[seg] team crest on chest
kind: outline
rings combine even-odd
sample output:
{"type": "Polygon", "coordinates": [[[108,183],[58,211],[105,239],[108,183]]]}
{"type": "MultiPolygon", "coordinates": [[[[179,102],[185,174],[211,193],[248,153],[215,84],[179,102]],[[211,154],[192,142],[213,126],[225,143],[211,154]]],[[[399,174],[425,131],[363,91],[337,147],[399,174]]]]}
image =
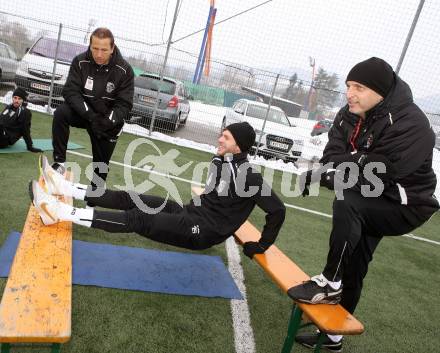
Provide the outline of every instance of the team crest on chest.
{"type": "Polygon", "coordinates": [[[106,92],[108,93],[112,93],[110,92],[114,91],[115,87],[114,83],[110,82],[107,82],[106,88],[106,92]]]}
{"type": "Polygon", "coordinates": [[[369,149],[373,142],[373,134],[370,134],[367,140],[366,144],[365,148],[366,146],[366,149],[369,149]]]}

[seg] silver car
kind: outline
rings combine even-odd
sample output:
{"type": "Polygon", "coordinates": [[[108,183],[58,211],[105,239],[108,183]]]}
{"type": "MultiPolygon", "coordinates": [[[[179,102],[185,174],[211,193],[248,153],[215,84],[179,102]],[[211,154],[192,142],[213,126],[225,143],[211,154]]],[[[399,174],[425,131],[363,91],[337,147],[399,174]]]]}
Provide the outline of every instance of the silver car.
{"type": "Polygon", "coordinates": [[[181,125],[185,125],[190,111],[189,97],[185,89],[183,82],[170,78],[164,77],[161,83],[159,75],[145,73],[135,78],[134,89],[133,108],[130,114],[130,118],[129,123],[134,123],[142,125],[149,128],[155,105],[158,89],[160,92],[158,98],[158,107],[155,119],[154,128],[165,129],[176,131],[181,125]]]}
{"type": "Polygon", "coordinates": [[[222,122],[222,130],[228,125],[235,122],[246,121],[254,128],[257,134],[255,146],[251,149],[250,153],[255,154],[257,145],[259,140],[258,154],[266,158],[278,158],[288,162],[295,162],[301,155],[304,144],[304,141],[296,127],[292,125],[283,110],[278,107],[271,106],[263,132],[263,126],[268,106],[267,104],[245,99],[240,99],[233,104],[232,108],[228,108],[222,122]]]}
{"type": "Polygon", "coordinates": [[[15,73],[17,69],[18,65],[18,60],[16,54],[12,48],[8,45],[6,43],[0,42],[0,82],[13,82],[15,78],[15,73]]]}

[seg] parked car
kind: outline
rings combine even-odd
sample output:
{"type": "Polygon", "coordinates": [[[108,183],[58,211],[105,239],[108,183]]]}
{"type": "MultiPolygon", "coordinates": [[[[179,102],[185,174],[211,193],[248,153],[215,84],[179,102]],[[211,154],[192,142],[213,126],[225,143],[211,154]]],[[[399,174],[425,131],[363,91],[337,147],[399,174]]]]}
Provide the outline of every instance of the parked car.
{"type": "Polygon", "coordinates": [[[266,116],[268,105],[264,103],[243,99],[239,99],[233,104],[232,108],[228,108],[222,122],[221,132],[228,125],[235,122],[246,121],[254,128],[257,134],[255,145],[251,148],[251,154],[255,154],[257,145],[261,134],[261,140],[258,149],[258,154],[266,158],[278,158],[288,162],[295,162],[301,154],[304,144],[303,140],[295,127],[291,124],[283,110],[278,107],[271,106],[263,132],[262,132],[264,120],[266,116]]]}
{"type": "Polygon", "coordinates": [[[53,97],[58,102],[63,101],[62,94],[62,89],[66,81],[72,60],[77,55],[87,50],[87,46],[63,40],[59,42],[57,62],[55,75],[53,69],[57,43],[56,39],[41,37],[29,48],[19,64],[16,73],[15,82],[17,86],[22,88],[29,92],[29,100],[47,102],[49,96],[52,77],[54,81],[53,97]]]}
{"type": "Polygon", "coordinates": [[[0,42],[0,82],[13,82],[15,77],[15,73],[17,69],[18,65],[18,60],[15,51],[8,45],[6,43],[0,42]]]}
{"type": "Polygon", "coordinates": [[[162,129],[166,128],[175,131],[182,125],[185,125],[190,111],[190,105],[188,99],[189,96],[186,91],[183,82],[172,78],[165,77],[160,82],[160,76],[156,74],[144,73],[135,78],[134,86],[134,91],[133,108],[128,122],[133,123],[137,123],[149,127],[154,109],[158,90],[160,89],[154,127],[162,129]]]}
{"type": "Polygon", "coordinates": [[[311,136],[315,136],[328,132],[333,124],[333,122],[332,120],[325,119],[318,121],[313,127],[313,128],[311,132],[311,136]]]}

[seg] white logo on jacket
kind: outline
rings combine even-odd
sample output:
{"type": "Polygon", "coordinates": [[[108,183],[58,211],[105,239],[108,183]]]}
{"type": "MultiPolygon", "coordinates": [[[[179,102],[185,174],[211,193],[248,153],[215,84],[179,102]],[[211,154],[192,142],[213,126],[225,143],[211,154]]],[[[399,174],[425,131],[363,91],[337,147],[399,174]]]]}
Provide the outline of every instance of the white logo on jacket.
{"type": "Polygon", "coordinates": [[[114,91],[115,87],[114,83],[110,82],[107,82],[106,88],[106,92],[108,93],[112,93],[110,92],[114,91]]]}

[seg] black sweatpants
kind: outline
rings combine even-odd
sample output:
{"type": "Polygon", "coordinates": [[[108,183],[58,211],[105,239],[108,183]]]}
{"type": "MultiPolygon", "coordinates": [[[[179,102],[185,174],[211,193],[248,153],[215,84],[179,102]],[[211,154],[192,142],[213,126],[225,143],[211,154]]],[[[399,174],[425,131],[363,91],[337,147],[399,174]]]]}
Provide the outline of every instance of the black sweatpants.
{"type": "Polygon", "coordinates": [[[118,212],[95,210],[91,227],[114,233],[129,233],[133,232],[155,241],[183,248],[198,250],[205,249],[215,244],[209,242],[209,237],[205,238],[199,231],[198,227],[194,228],[194,224],[189,218],[185,216],[183,207],[171,200],[155,196],[139,194],[132,192],[105,190],[100,189],[94,190],[89,186],[85,200],[97,206],[111,209],[122,210],[118,212]],[[93,197],[89,195],[93,192],[103,192],[102,196],[93,197]]]}
{"type": "Polygon", "coordinates": [[[344,194],[344,200],[334,200],[333,207],[333,224],[329,242],[330,246],[327,261],[323,274],[329,281],[337,281],[342,280],[343,290],[341,303],[349,312],[353,313],[359,300],[363,284],[363,280],[367,273],[369,263],[372,259],[375,250],[383,236],[395,236],[404,234],[413,230],[422,224],[428,219],[426,209],[406,206],[391,201],[383,197],[373,198],[366,198],[356,191],[346,190],[344,194]]]}
{"type": "Polygon", "coordinates": [[[82,118],[70,108],[70,106],[64,103],[57,107],[54,113],[52,128],[52,142],[54,150],[53,155],[54,162],[63,163],[66,161],[66,153],[70,130],[70,126],[78,128],[86,129],[90,137],[92,147],[93,163],[100,163],[101,167],[100,169],[99,165],[94,166],[94,174],[91,185],[95,186],[100,185],[96,177],[97,176],[105,181],[108,174],[108,164],[116,145],[116,141],[112,142],[105,139],[98,138],[91,129],[90,123],[86,120],[82,118]]]}

